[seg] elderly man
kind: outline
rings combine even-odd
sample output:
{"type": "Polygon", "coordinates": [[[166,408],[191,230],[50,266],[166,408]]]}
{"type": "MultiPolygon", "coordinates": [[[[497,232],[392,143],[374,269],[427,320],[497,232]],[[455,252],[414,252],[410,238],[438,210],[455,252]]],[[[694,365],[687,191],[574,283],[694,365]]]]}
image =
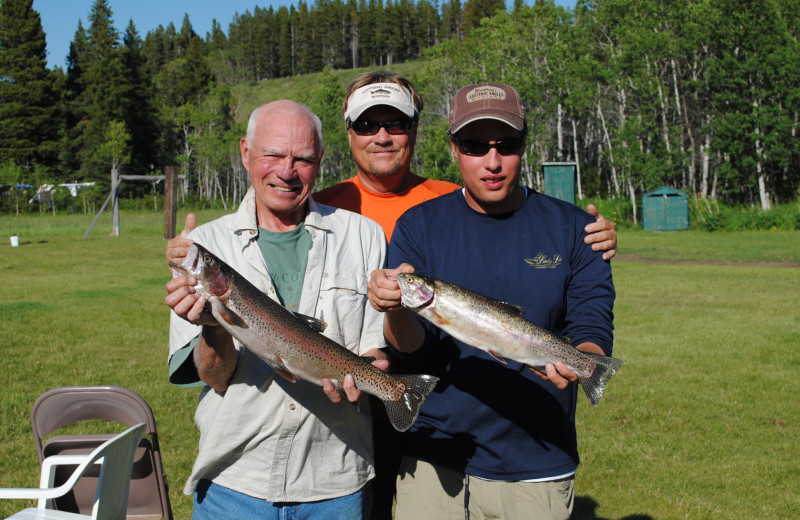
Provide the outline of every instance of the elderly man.
{"type": "Polygon", "coordinates": [[[582,240],[592,217],[573,205],[542,195],[520,184],[521,156],[527,135],[526,114],[517,91],[507,85],[492,83],[466,86],[455,95],[449,118],[452,151],[459,165],[465,189],[413,207],[398,220],[389,249],[388,269],[372,273],[368,295],[374,307],[385,312],[384,332],[391,345],[415,369],[422,367],[441,378],[436,390],[421,407],[419,418],[409,433],[406,453],[397,482],[396,519],[515,518],[567,519],[573,504],[573,479],[578,463],[575,420],[577,376],[561,362],[536,373],[513,361],[504,366],[488,354],[464,344],[402,307],[396,273],[415,272],[453,282],[493,298],[520,306],[529,320],[568,338],[578,350],[611,355],[614,290],[609,264],[582,240]],[[550,260],[546,269],[539,269],[530,259],[540,257],[550,260]]]}
{"type": "MultiPolygon", "coordinates": [[[[194,278],[182,275],[168,282],[166,303],[173,309],[170,328],[170,380],[176,383],[204,382],[206,386],[199,399],[195,420],[202,434],[197,459],[184,491],[194,495],[194,519],[283,518],[288,510],[305,518],[365,518],[370,502],[369,481],[374,476],[370,418],[366,404],[359,408],[333,403],[319,387],[305,381],[288,382],[206,316],[204,299],[193,292],[194,278]]],[[[253,184],[236,212],[197,228],[189,235],[286,308],[326,321],[325,335],[360,355],[384,346],[381,316],[368,303],[365,290],[368,273],[384,264],[386,240],[381,228],[372,221],[353,213],[318,204],[310,199],[323,151],[319,120],[307,108],[291,101],[277,101],[257,108],[251,116],[246,136],[240,140],[241,158],[253,184]]],[[[385,361],[375,364],[385,369],[385,361]]]]}

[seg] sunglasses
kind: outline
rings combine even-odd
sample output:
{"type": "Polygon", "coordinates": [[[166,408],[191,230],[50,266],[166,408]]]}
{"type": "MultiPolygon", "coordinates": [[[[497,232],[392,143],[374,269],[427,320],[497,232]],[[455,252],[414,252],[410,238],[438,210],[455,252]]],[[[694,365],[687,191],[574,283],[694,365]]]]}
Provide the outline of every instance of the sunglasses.
{"type": "Polygon", "coordinates": [[[349,128],[353,130],[357,135],[364,136],[373,135],[379,132],[382,127],[391,135],[400,135],[407,134],[414,125],[414,120],[409,118],[406,118],[397,120],[384,122],[379,122],[364,120],[350,121],[349,128]]]}
{"type": "Polygon", "coordinates": [[[492,142],[484,140],[472,139],[460,139],[454,135],[450,134],[451,139],[455,142],[460,152],[466,155],[473,156],[484,156],[493,148],[497,150],[499,154],[504,156],[513,155],[519,153],[525,141],[525,136],[513,137],[503,139],[492,142]]]}

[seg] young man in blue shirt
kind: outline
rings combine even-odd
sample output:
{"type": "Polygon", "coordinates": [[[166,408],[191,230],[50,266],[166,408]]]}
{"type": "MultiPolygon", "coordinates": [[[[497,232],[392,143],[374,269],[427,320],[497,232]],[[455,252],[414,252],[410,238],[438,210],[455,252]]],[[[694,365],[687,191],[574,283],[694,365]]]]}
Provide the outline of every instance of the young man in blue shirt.
{"type": "Polygon", "coordinates": [[[396,520],[465,518],[499,518],[567,519],[572,511],[574,475],[579,461],[575,429],[576,375],[561,362],[536,372],[510,360],[505,366],[484,352],[461,343],[400,306],[401,295],[395,277],[398,272],[414,272],[450,281],[498,300],[522,306],[526,318],[558,334],[569,337],[579,350],[610,355],[613,341],[613,303],[615,295],[609,264],[583,240],[585,226],[594,218],[576,206],[535,192],[520,184],[520,167],[527,131],[524,108],[516,90],[507,85],[488,83],[465,86],[454,97],[449,119],[452,150],[461,170],[464,188],[412,208],[397,221],[387,258],[390,269],[374,271],[368,286],[371,305],[385,313],[384,332],[391,345],[413,366],[420,366],[441,378],[436,390],[428,397],[411,432],[397,484],[396,520]],[[536,258],[548,258],[547,262],[527,262],[536,258]]]}

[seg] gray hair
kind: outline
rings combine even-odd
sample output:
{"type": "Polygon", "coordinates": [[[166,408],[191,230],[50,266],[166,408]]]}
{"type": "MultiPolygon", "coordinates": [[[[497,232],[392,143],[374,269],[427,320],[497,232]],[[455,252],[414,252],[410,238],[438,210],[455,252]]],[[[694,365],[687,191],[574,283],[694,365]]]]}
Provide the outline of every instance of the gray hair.
{"type": "Polygon", "coordinates": [[[296,113],[303,113],[310,117],[315,131],[317,144],[318,152],[324,151],[324,143],[322,135],[322,126],[321,121],[318,116],[305,105],[291,100],[279,100],[263,104],[254,109],[250,116],[247,127],[245,138],[249,148],[252,144],[252,138],[257,123],[262,111],[280,108],[296,113]]]}

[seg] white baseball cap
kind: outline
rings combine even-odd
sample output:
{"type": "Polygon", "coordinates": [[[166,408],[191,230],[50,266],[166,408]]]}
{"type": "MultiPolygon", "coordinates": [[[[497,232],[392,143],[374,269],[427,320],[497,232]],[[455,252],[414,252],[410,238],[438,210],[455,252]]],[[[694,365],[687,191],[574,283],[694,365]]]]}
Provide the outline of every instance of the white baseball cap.
{"type": "Polygon", "coordinates": [[[358,119],[362,113],[373,106],[384,105],[390,106],[399,110],[409,117],[414,117],[417,112],[411,93],[404,87],[396,83],[373,83],[357,89],[349,98],[345,115],[346,120],[354,121],[358,119]]]}

